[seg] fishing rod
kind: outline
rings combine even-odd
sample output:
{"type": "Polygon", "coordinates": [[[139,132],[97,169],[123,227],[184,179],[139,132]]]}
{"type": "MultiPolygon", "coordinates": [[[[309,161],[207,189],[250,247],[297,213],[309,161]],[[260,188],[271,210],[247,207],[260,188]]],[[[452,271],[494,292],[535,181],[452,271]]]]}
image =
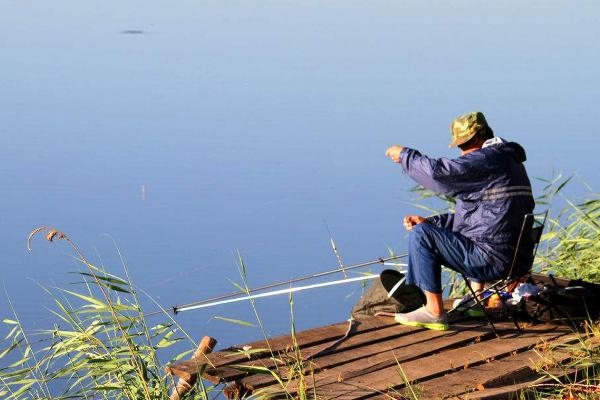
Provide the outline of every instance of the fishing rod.
{"type": "MultiPolygon", "coordinates": [[[[379,277],[378,273],[366,275],[357,277],[325,282],[309,285],[294,287],[240,297],[236,297],[223,300],[189,306],[181,306],[177,307],[177,313],[196,309],[212,307],[213,306],[266,297],[269,297],[282,294],[289,294],[315,288],[331,286],[341,284],[374,279],[379,277]]],[[[392,297],[395,292],[402,284],[406,280],[402,277],[390,291],[387,296],[388,298],[392,297]]],[[[399,265],[406,266],[406,264],[397,264],[399,265]]],[[[402,273],[406,273],[406,271],[401,271],[402,273]]]]}
{"type": "Polygon", "coordinates": [[[331,286],[340,284],[353,282],[373,279],[380,276],[376,274],[371,274],[352,278],[348,278],[309,285],[288,288],[262,293],[240,297],[236,297],[218,301],[205,303],[189,306],[181,306],[177,307],[177,313],[197,309],[210,307],[218,305],[231,303],[254,299],[268,297],[283,294],[289,294],[315,288],[331,286]]]}
{"type": "MultiPolygon", "coordinates": [[[[189,309],[193,307],[210,303],[217,303],[223,300],[231,299],[240,296],[247,295],[244,297],[248,297],[253,293],[258,292],[284,285],[288,285],[337,273],[342,272],[342,269],[338,268],[326,271],[277,282],[246,290],[242,290],[214,297],[169,308],[166,311],[171,311],[175,315],[183,309],[189,309]]],[[[406,257],[407,253],[401,254],[360,263],[344,267],[345,272],[351,270],[377,264],[390,265],[389,262],[406,257]]],[[[165,310],[159,310],[144,315],[151,316],[163,313],[165,310]]],[[[356,278],[349,278],[338,282],[337,284],[343,283],[356,278]]],[[[404,266],[401,264],[393,264],[396,266],[404,266]]],[[[245,301],[250,299],[243,298],[245,301]]]]}

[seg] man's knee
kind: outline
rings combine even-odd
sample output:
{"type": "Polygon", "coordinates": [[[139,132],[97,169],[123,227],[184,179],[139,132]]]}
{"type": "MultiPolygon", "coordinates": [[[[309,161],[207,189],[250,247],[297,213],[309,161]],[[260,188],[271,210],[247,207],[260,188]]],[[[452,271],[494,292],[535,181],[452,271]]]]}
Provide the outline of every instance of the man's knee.
{"type": "Polygon", "coordinates": [[[409,240],[418,242],[423,243],[424,241],[429,242],[432,237],[432,233],[435,228],[434,226],[428,223],[421,223],[414,226],[409,235],[409,240]]]}

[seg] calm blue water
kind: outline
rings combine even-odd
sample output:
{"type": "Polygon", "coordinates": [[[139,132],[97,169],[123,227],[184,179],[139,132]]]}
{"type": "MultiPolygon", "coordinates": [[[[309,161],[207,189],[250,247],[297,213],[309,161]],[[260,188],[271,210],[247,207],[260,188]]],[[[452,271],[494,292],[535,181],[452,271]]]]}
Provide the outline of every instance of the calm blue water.
{"type": "MultiPolygon", "coordinates": [[[[120,275],[122,268],[111,237],[122,251],[135,282],[166,307],[232,291],[231,279],[239,282],[234,253],[238,248],[248,265],[251,286],[336,267],[323,219],[330,225],[346,264],[386,255],[388,245],[399,252],[405,249],[406,236],[401,226],[402,215],[420,211],[410,204],[412,183],[383,155],[387,146],[395,143],[415,147],[431,155],[454,156],[457,151],[448,149],[450,120],[458,114],[477,109],[484,111],[497,134],[522,143],[528,151],[530,176],[549,176],[554,172],[576,173],[593,186],[598,187],[598,95],[600,87],[599,6],[597,2],[543,1],[527,2],[429,1],[231,2],[213,1],[149,2],[5,1],[0,2],[0,110],[2,205],[0,216],[1,279],[26,326],[32,329],[48,327],[50,300],[35,284],[64,286],[77,279],[67,272],[79,269],[64,243],[50,244],[38,239],[31,254],[26,253],[26,235],[38,225],[52,225],[68,233],[91,259],[120,275]],[[142,34],[123,34],[123,30],[141,30],[142,34]]],[[[344,320],[360,292],[359,284],[296,295],[295,316],[299,329],[344,320]]],[[[192,336],[213,335],[224,345],[260,337],[259,331],[212,319],[214,315],[253,321],[248,303],[180,315],[179,320],[192,336]]],[[[289,331],[287,296],[257,302],[269,334],[289,331]]],[[[1,295],[0,312],[10,315],[5,296],[1,295]]]]}

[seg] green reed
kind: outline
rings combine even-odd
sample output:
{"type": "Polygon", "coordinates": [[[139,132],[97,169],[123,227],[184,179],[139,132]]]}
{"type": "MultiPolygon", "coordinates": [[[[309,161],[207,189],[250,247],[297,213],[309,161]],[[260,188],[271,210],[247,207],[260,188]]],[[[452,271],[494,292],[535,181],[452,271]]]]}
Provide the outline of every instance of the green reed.
{"type": "Polygon", "coordinates": [[[568,184],[571,178],[560,181],[554,180],[548,182],[543,197],[538,201],[543,203],[560,202],[565,205],[550,215],[537,256],[535,266],[538,271],[566,278],[581,279],[591,282],[600,283],[600,195],[591,191],[583,201],[576,202],[564,195],[561,190],[568,184]]]}
{"type": "MultiPolygon", "coordinates": [[[[30,238],[43,231],[48,231],[47,237],[50,241],[60,239],[67,241],[86,270],[77,273],[81,280],[80,290],[69,290],[61,288],[43,288],[51,298],[55,307],[48,310],[55,320],[51,328],[31,331],[24,327],[9,298],[12,317],[2,321],[2,329],[6,331],[0,352],[0,397],[7,400],[20,399],[139,399],[147,400],[168,398],[174,380],[164,374],[165,364],[159,361],[162,350],[168,348],[183,339],[178,336],[182,329],[174,322],[149,325],[143,314],[136,289],[129,280],[112,274],[88,261],[73,242],[65,234],[49,228],[42,227],[33,232],[30,238]]],[[[208,389],[201,387],[189,399],[208,399],[208,389]]],[[[174,357],[178,359],[184,356],[187,352],[174,357]]],[[[124,263],[126,277],[130,275],[124,263]]]]}

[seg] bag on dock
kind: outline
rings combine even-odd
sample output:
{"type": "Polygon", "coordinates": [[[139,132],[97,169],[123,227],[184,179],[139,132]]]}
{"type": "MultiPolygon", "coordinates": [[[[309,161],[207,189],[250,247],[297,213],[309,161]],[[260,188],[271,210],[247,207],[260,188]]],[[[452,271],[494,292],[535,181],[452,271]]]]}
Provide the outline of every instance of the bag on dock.
{"type": "Polygon", "coordinates": [[[537,296],[531,296],[530,301],[531,306],[527,310],[532,317],[542,321],[551,321],[559,319],[577,321],[587,320],[589,319],[594,320],[599,316],[600,298],[598,295],[598,286],[594,287],[590,284],[586,282],[581,282],[583,284],[564,287],[555,286],[551,287],[545,287],[537,296]]]}
{"type": "Polygon", "coordinates": [[[401,285],[397,290],[394,297],[388,298],[388,293],[379,279],[375,279],[351,311],[354,318],[359,318],[362,316],[371,316],[379,312],[387,312],[391,313],[408,312],[412,311],[422,306],[425,302],[424,294],[418,287],[411,285],[401,285]]]}

